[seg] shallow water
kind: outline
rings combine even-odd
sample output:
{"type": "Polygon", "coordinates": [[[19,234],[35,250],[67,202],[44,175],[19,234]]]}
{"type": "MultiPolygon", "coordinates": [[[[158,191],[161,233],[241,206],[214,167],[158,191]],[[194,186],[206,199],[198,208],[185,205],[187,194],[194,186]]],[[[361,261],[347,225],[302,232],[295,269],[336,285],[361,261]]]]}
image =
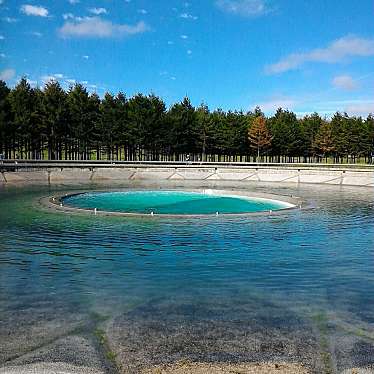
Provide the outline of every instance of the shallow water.
{"type": "Polygon", "coordinates": [[[218,195],[208,192],[202,193],[182,191],[146,191],[125,191],[103,192],[93,192],[77,194],[63,198],[63,204],[79,208],[90,209],[97,209],[101,211],[148,214],[152,213],[157,214],[182,215],[229,214],[249,213],[270,211],[288,208],[293,205],[284,202],[243,196],[218,195]]]}
{"type": "MultiPolygon", "coordinates": [[[[374,336],[374,198],[373,189],[332,187],[281,187],[252,184],[247,190],[285,195],[300,196],[311,209],[289,211],[276,216],[191,218],[181,220],[162,218],[152,219],[91,216],[58,212],[41,207],[37,199],[43,196],[50,196],[56,191],[69,192],[69,188],[5,188],[0,191],[0,322],[0,366],[34,349],[15,344],[12,336],[19,329],[32,335],[33,331],[25,319],[32,317],[34,326],[56,319],[73,327],[75,322],[64,320],[71,315],[96,322],[98,317],[108,320],[119,318],[127,327],[129,317],[136,324],[140,316],[151,314],[160,320],[167,319],[168,312],[177,310],[190,321],[209,320],[230,322],[220,334],[221,339],[226,339],[238,329],[238,324],[250,325],[249,316],[255,313],[255,322],[292,332],[291,322],[295,319],[309,321],[313,331],[318,330],[317,339],[330,356],[324,364],[337,371],[356,366],[374,367],[374,336]]],[[[236,355],[237,360],[252,358],[236,355]]]]}

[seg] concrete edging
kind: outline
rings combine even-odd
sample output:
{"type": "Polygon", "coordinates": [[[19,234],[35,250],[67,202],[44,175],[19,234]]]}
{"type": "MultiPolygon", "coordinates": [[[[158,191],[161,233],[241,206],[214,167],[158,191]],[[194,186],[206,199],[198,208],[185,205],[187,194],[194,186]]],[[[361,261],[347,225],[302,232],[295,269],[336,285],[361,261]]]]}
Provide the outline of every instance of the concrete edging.
{"type": "Polygon", "coordinates": [[[280,166],[239,166],[223,165],[219,166],[199,165],[180,165],[173,167],[169,164],[161,165],[132,165],[110,166],[99,166],[87,164],[87,166],[75,166],[45,167],[41,164],[38,169],[30,168],[22,168],[15,171],[2,171],[0,179],[0,185],[25,184],[95,183],[99,182],[122,181],[208,181],[257,182],[270,182],[300,184],[317,184],[374,187],[374,168],[337,168],[333,166],[329,168],[325,166],[321,168],[305,166],[292,167],[280,166]]]}

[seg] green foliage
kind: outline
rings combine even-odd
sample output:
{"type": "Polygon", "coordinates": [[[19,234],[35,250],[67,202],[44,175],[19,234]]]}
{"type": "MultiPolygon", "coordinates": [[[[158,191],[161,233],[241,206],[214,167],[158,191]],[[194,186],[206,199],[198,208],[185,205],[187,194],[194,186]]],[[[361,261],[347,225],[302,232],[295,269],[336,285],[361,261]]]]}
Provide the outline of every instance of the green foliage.
{"type": "Polygon", "coordinates": [[[282,155],[295,156],[302,155],[303,143],[302,134],[300,124],[293,112],[285,111],[279,108],[276,113],[274,117],[270,118],[270,127],[271,133],[273,137],[272,146],[272,153],[275,155],[282,155]]]}
{"type": "Polygon", "coordinates": [[[333,157],[336,162],[350,158],[354,159],[364,156],[367,160],[374,150],[374,118],[371,114],[366,120],[359,117],[350,117],[346,114],[336,113],[330,121],[322,118],[316,113],[300,119],[292,112],[280,108],[272,117],[266,119],[259,106],[252,112],[215,110],[211,112],[204,103],[195,108],[187,97],[167,109],[163,100],[153,94],[147,96],[138,94],[128,99],[123,93],[114,94],[106,93],[102,99],[96,94],[89,93],[83,85],[77,83],[66,92],[56,81],[48,82],[42,89],[31,87],[24,77],[14,88],[10,89],[0,80],[0,151],[7,158],[91,159],[158,160],[164,156],[178,160],[188,154],[197,155],[196,159],[207,160],[209,155],[218,155],[219,160],[240,156],[256,156],[265,154],[275,162],[279,156],[288,157],[292,161],[294,157],[317,157],[320,161],[324,157],[333,157]],[[267,126],[262,128],[260,137],[257,122],[259,118],[264,118],[267,126]]]}

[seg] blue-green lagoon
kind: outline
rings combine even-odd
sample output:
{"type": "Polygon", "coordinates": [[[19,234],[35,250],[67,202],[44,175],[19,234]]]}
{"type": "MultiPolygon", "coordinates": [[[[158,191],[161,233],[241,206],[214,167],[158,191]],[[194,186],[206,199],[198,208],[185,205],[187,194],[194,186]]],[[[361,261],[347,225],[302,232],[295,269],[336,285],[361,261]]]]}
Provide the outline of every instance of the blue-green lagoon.
{"type": "Polygon", "coordinates": [[[63,198],[62,202],[66,205],[79,208],[88,209],[98,209],[99,211],[144,214],[189,215],[233,214],[240,214],[265,212],[288,209],[294,206],[290,203],[262,198],[237,195],[230,195],[229,192],[224,193],[220,193],[210,190],[200,192],[175,190],[167,191],[142,190],[140,191],[89,192],[85,193],[73,194],[63,198]]]}
{"type": "MultiPolygon", "coordinates": [[[[139,184],[118,186],[4,187],[0,192],[0,368],[33,365],[39,363],[66,363],[77,369],[90,368],[99,373],[139,373],[145,368],[185,360],[196,362],[301,362],[312,373],[349,373],[354,368],[364,368],[372,373],[374,369],[374,195],[371,188],[288,186],[249,184],[240,187],[248,192],[300,197],[308,208],[286,210],[279,214],[196,217],[133,217],[107,216],[54,210],[39,203],[42,198],[83,190],[93,197],[97,191],[113,194],[140,190],[139,184]]],[[[165,186],[164,191],[171,191],[175,186],[165,186]]]]}

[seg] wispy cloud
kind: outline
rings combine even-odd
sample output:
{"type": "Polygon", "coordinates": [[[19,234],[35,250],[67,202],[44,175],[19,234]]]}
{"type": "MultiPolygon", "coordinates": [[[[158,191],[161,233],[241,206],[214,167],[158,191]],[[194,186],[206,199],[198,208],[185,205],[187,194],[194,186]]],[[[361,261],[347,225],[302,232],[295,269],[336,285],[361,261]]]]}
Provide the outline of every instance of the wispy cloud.
{"type": "Polygon", "coordinates": [[[66,20],[70,19],[74,19],[77,18],[73,15],[75,14],[70,13],[66,13],[62,15],[63,19],[66,20]]]}
{"type": "Polygon", "coordinates": [[[44,75],[40,77],[40,79],[44,84],[53,81],[59,81],[63,79],[66,79],[65,75],[61,73],[53,73],[55,74],[44,75]]]}
{"type": "Polygon", "coordinates": [[[95,15],[98,15],[107,14],[107,10],[106,9],[101,7],[102,8],[91,8],[90,7],[89,12],[95,15]]]}
{"type": "Polygon", "coordinates": [[[98,17],[87,17],[81,20],[68,21],[58,30],[61,37],[67,38],[72,37],[100,38],[123,37],[130,36],[143,33],[149,30],[149,27],[142,21],[134,25],[120,24],[115,24],[110,21],[104,20],[98,17]]]}
{"type": "Polygon", "coordinates": [[[29,16],[34,16],[47,17],[49,14],[49,12],[47,8],[41,6],[37,6],[28,4],[25,4],[21,6],[20,11],[25,14],[29,16]]]}
{"type": "Polygon", "coordinates": [[[68,0],[69,3],[73,5],[77,4],[81,1],[79,0],[68,0]]]}
{"type": "Polygon", "coordinates": [[[374,114],[374,100],[363,100],[365,101],[360,101],[352,102],[347,105],[346,104],[345,110],[348,114],[353,115],[362,116],[366,116],[371,113],[372,114],[374,114]]]}
{"type": "Polygon", "coordinates": [[[310,62],[332,63],[336,63],[350,57],[357,57],[374,56],[374,39],[366,39],[354,36],[346,36],[332,42],[331,44],[324,48],[319,48],[303,53],[294,53],[289,55],[277,62],[266,67],[266,72],[270,74],[279,74],[288,71],[298,69],[304,64],[310,62]]]}
{"type": "Polygon", "coordinates": [[[263,102],[257,103],[251,106],[252,111],[258,105],[266,114],[273,114],[279,108],[291,110],[299,117],[302,117],[316,112],[327,117],[331,117],[335,112],[345,112],[350,115],[366,117],[371,113],[374,113],[374,103],[373,99],[362,99],[340,100],[332,100],[317,98],[314,94],[313,97],[302,96],[296,98],[284,96],[275,97],[263,102]]]}
{"type": "Polygon", "coordinates": [[[262,15],[270,12],[271,10],[269,6],[267,0],[216,0],[216,6],[220,9],[228,13],[248,17],[254,17],[262,15]]]}
{"type": "Polygon", "coordinates": [[[330,117],[337,112],[345,112],[350,115],[361,116],[365,117],[371,113],[374,113],[374,99],[367,99],[361,98],[363,99],[339,100],[334,100],[312,101],[308,102],[308,106],[312,108],[319,113],[323,113],[330,117]]]}
{"type": "Polygon", "coordinates": [[[37,31],[33,31],[29,33],[31,35],[39,38],[43,36],[44,35],[40,32],[37,31]]]}
{"type": "Polygon", "coordinates": [[[267,101],[261,102],[255,105],[253,105],[253,107],[258,106],[265,112],[273,112],[280,108],[292,110],[295,106],[298,103],[293,98],[285,97],[275,97],[267,101]]]}
{"type": "Polygon", "coordinates": [[[358,83],[349,75],[341,75],[333,78],[332,83],[332,84],[335,88],[342,89],[348,91],[352,91],[358,88],[358,83]]]}
{"type": "Polygon", "coordinates": [[[4,16],[3,21],[9,23],[14,23],[18,22],[18,19],[10,17],[5,17],[4,16]]]}
{"type": "Polygon", "coordinates": [[[186,13],[181,13],[179,17],[185,19],[193,20],[197,20],[198,18],[198,17],[193,15],[189,13],[184,12],[186,13]]]}
{"type": "Polygon", "coordinates": [[[15,75],[16,73],[14,69],[6,69],[0,72],[0,80],[7,81],[11,80],[15,75]]]}

